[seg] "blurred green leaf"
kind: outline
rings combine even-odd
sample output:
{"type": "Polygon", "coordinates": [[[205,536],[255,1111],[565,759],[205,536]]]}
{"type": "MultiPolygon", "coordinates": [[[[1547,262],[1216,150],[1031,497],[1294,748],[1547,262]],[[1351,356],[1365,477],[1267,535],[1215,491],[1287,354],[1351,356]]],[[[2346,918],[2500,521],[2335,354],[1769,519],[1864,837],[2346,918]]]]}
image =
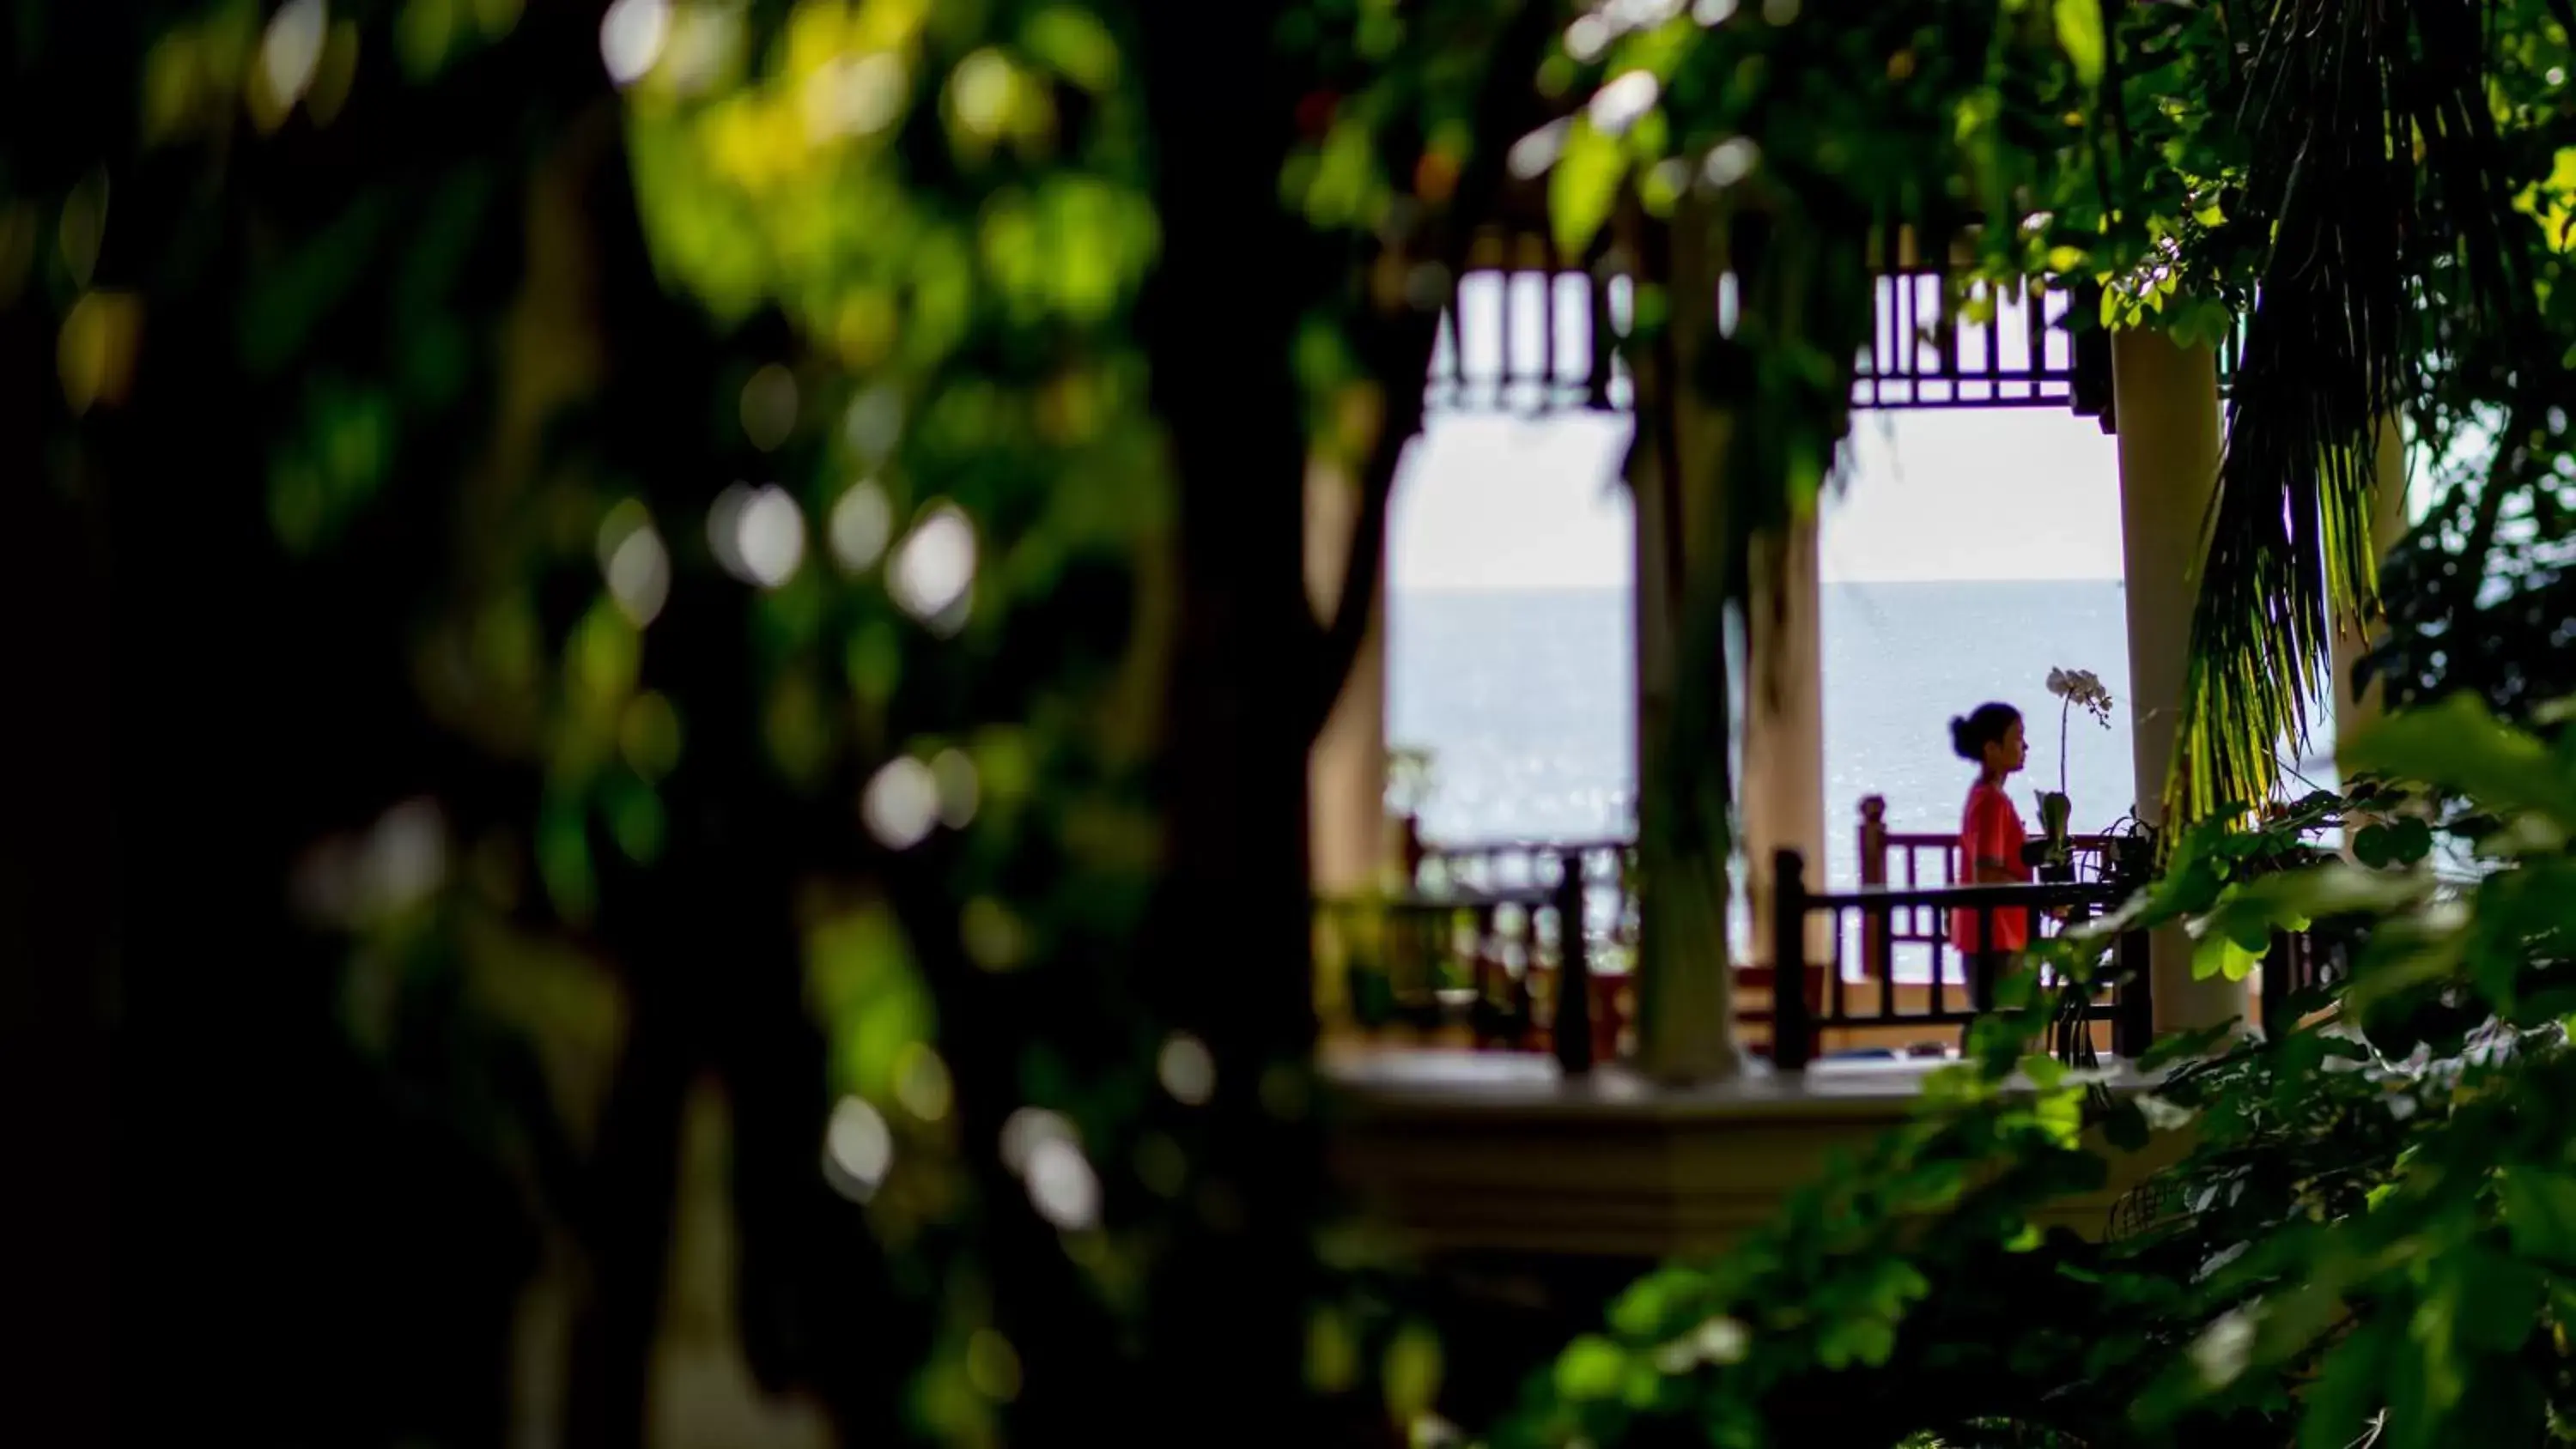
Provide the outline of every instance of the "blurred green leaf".
{"type": "Polygon", "coordinates": [[[1587,117],[1577,117],[1568,125],[1563,146],[1550,173],[1548,194],[1552,236],[1561,255],[1582,255],[1609,218],[1627,171],[1627,159],[1618,141],[1594,128],[1587,117]]]}
{"type": "Polygon", "coordinates": [[[2576,1174],[2538,1167],[2516,1166],[2500,1170],[2497,1176],[2504,1221],[2516,1253],[2532,1260],[2564,1268],[2576,1268],[2576,1174]]]}
{"type": "Polygon", "coordinates": [[[2328,1351],[2299,1421],[2299,1449],[2345,1449],[2366,1436],[2367,1421],[2377,1413],[2381,1402],[2380,1374],[2392,1333],[2385,1319],[2374,1317],[2362,1323],[2328,1351]]]}
{"type": "Polygon", "coordinates": [[[275,375],[304,353],[322,320],[349,296],[376,257],[377,250],[394,219],[392,190],[374,187],[354,197],[334,221],[301,245],[291,263],[258,269],[247,281],[245,297],[239,308],[241,356],[253,375],[275,375]]]}
{"type": "Polygon", "coordinates": [[[2099,0],[2054,0],[2054,19],[2058,39],[2082,83],[2087,86],[2098,85],[2104,72],[2107,43],[2099,0]]]}
{"type": "Polygon", "coordinates": [[[1555,1365],[1553,1379],[1557,1392],[1575,1403],[1613,1398],[1621,1391],[1628,1359],[1617,1343],[1598,1335],[1583,1335],[1564,1348],[1555,1365]]]}
{"type": "Polygon", "coordinates": [[[1031,56],[1093,92],[1105,92],[1119,79],[1120,55],[1116,42],[1095,14],[1076,5],[1049,5],[1031,16],[1023,27],[1023,43],[1031,56]]]}
{"type": "Polygon", "coordinates": [[[2499,721],[2480,697],[2462,691],[2420,708],[2396,712],[2376,722],[2344,749],[2338,764],[2349,773],[2370,772],[2445,786],[2470,795],[2489,811],[2531,810],[2545,814],[2563,830],[2576,831],[2576,785],[2539,738],[2499,721]]]}
{"type": "Polygon", "coordinates": [[[1436,1399],[1442,1372],[1442,1353],[1438,1335],[1427,1323],[1411,1322],[1398,1331],[1387,1347],[1383,1374],[1387,1407],[1397,1423],[1409,1424],[1429,1411],[1436,1399]]]}

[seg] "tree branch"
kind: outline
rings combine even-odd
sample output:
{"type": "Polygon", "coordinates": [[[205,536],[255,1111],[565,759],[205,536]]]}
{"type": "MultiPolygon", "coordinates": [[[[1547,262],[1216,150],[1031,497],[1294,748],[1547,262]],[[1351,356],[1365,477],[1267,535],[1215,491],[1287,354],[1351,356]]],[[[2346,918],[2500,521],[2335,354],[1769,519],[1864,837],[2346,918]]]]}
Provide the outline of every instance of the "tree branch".
{"type": "Polygon", "coordinates": [[[1327,723],[1372,624],[1386,542],[1386,529],[1392,486],[1408,443],[1420,431],[1424,412],[1420,381],[1406,388],[1400,380],[1407,368],[1417,378],[1426,372],[1436,340],[1438,312],[1402,318],[1407,333],[1419,331],[1429,339],[1418,343],[1410,335],[1389,349],[1388,368],[1377,373],[1382,379],[1394,373],[1402,390],[1393,394],[1359,481],[1360,504],[1344,554],[1343,576],[1333,615],[1321,632],[1318,644],[1316,689],[1304,729],[1310,745],[1327,723]]]}
{"type": "MultiPolygon", "coordinates": [[[[1387,391],[1387,410],[1360,477],[1360,506],[1344,556],[1345,566],[1333,616],[1318,632],[1313,695],[1303,724],[1310,744],[1328,721],[1368,633],[1376,601],[1392,485],[1406,447],[1422,427],[1422,394],[1437,340],[1441,307],[1410,307],[1392,316],[1377,314],[1382,328],[1368,352],[1369,371],[1387,391]]],[[[1509,144],[1497,139],[1514,135],[1534,96],[1536,70],[1554,33],[1558,10],[1550,0],[1523,0],[1495,43],[1477,101],[1473,134],[1485,139],[1463,168],[1449,207],[1451,223],[1438,259],[1452,290],[1463,274],[1476,223],[1490,215],[1506,181],[1509,144]]]]}

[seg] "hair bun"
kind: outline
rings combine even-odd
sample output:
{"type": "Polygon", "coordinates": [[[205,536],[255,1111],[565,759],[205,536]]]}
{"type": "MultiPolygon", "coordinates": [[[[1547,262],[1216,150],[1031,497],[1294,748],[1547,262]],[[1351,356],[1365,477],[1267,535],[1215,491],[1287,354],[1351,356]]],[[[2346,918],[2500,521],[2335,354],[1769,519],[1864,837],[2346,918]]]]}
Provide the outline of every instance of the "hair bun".
{"type": "Polygon", "coordinates": [[[1954,751],[1960,758],[1971,763],[1983,764],[1986,745],[2005,737],[2015,721],[2020,719],[2019,711],[2010,705],[2000,702],[1989,702],[1963,716],[1953,718],[1949,723],[1954,751]]]}

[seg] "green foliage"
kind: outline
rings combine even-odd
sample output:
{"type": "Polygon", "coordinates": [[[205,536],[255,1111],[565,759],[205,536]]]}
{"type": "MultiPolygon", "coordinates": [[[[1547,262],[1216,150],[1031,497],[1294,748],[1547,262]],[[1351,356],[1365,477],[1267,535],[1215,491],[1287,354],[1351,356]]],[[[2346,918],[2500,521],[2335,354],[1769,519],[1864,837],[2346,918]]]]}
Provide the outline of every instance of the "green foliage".
{"type": "MultiPolygon", "coordinates": [[[[574,1347],[568,1440],[640,1442],[683,1100],[710,1083],[732,1104],[742,1349],[762,1384],[817,1392],[852,1440],[995,1441],[1015,1417],[1052,1424],[1182,1354],[1237,1340],[1186,1310],[1220,1291],[1266,1326],[1304,1307],[1314,1192],[1299,933],[1278,929],[1237,966],[1285,989],[1205,1006],[1199,927],[1147,932],[1187,788],[1176,640],[1237,579],[1193,561],[1161,391],[1217,365],[1196,347],[1155,356],[1141,303],[1180,181],[1159,161],[1153,85],[1205,62],[1144,53],[1137,5],[850,3],[525,7],[503,0],[221,3],[31,9],[0,28],[0,342],[66,490],[112,501],[131,617],[189,629],[128,677],[151,684],[189,770],[242,781],[214,817],[247,824],[233,860],[150,884],[174,917],[251,963],[194,1031],[299,1083],[340,1050],[300,1024],[346,1019],[369,1086],[431,1125],[518,1230],[558,1244],[574,1347]],[[1058,1125],[1051,1157],[1004,1160],[1011,1122],[1058,1125]],[[1269,1264],[1271,1285],[1204,1265],[1228,1251],[1269,1264]]],[[[280,1309],[407,1364],[402,1395],[350,1377],[347,1441],[494,1441],[449,1419],[454,1370],[406,1337],[486,1345],[397,1291],[362,1316],[280,1309]]],[[[315,1179],[385,1123],[298,1105],[258,1126],[315,1179]]],[[[1303,470],[1293,425],[1208,486],[1296,503],[1303,470]]],[[[1243,888],[1299,904],[1294,793],[1239,838],[1285,844],[1243,888]]],[[[1303,617],[1294,526],[1244,535],[1284,561],[1263,618],[1303,617]]],[[[463,1222],[419,1228],[485,1274],[520,1262],[463,1222]]],[[[172,1018],[159,934],[135,948],[144,1020],[172,1018]]],[[[1276,273],[1269,294],[1327,311],[1345,276],[1276,273]]],[[[1265,194],[1290,141],[1228,126],[1265,194]]],[[[1292,724],[1242,743],[1294,781],[1306,737],[1292,724]]],[[[1238,1374],[1297,1384],[1296,1348],[1263,1340],[1238,1374]]],[[[1430,1393],[1416,1331],[1388,1371],[1407,1401],[1430,1393]]],[[[1290,390],[1253,381],[1245,412],[1298,416],[1290,390]]],[[[1284,329],[1241,324],[1245,353],[1285,352],[1284,329]]],[[[284,1260],[266,1224],[228,1257],[284,1260]]],[[[1236,207],[1228,223],[1259,239],[1267,212],[1236,207]]]]}
{"type": "MultiPolygon", "coordinates": [[[[2346,1445],[2372,1431],[2393,1445],[2548,1441],[2576,1392],[2566,1367],[2567,1317],[2576,1304],[2576,1182],[2567,1159],[2576,1064],[2564,1021],[2576,998],[2576,858],[2567,847],[2576,766],[2462,698],[2431,714],[2396,714],[2354,747],[2429,795],[2374,785],[2349,802],[2319,795],[2250,835],[2199,825],[2172,852],[2173,869],[2127,910],[2040,954],[2086,981],[2109,934],[2188,918],[2204,940],[2263,941],[2275,931],[2314,930],[2350,944],[2350,969],[2315,993],[2306,1021],[2262,1039],[2167,1042],[2150,1078],[2097,1084],[2017,1054],[2046,1018],[2051,990],[1978,1025],[1970,1060],[1935,1077],[1922,1118],[1796,1196],[1775,1221],[1717,1262],[1672,1265],[1636,1283],[1611,1307],[1606,1332],[1571,1346],[1493,1443],[1764,1443],[2016,1442],[2005,1431],[2100,1447],[2204,1441],[2346,1445]],[[2416,851],[2382,870],[2300,857],[2315,830],[2467,796],[2437,827],[2477,848],[2485,868],[2473,880],[2438,885],[2416,851]],[[2138,1189],[2108,1242],[2030,1227],[2052,1204],[2101,1181],[2119,1155],[2162,1137],[2188,1146],[2182,1161],[2138,1189]],[[2491,809],[2467,782],[2503,782],[2511,803],[2491,809]]],[[[2409,839],[2425,815],[2375,827],[2409,839]]]]}
{"type": "MultiPolygon", "coordinates": [[[[2186,816],[2271,792],[2283,742],[2304,743],[2334,636],[2380,614],[2373,499],[2387,419],[2414,413],[2419,441],[2445,452],[2462,426],[2507,415],[2518,432],[2564,402],[2563,385],[2529,362],[2565,351],[2564,304],[2550,301],[2563,247],[2537,224],[2530,196],[2553,172],[2569,42],[2559,19],[2531,6],[2451,0],[2390,10],[2353,9],[2349,24],[2311,25],[2334,6],[2218,6],[2233,34],[2257,37],[2211,95],[2212,113],[2237,117],[2246,165],[2226,204],[2230,257],[2249,257],[2243,342],[2231,380],[2226,452],[2195,623],[2189,706],[2167,802],[2186,816]]],[[[2399,610],[2464,625],[2489,566],[2489,542],[2470,544],[2471,568],[2448,587],[2418,571],[2399,610]]],[[[2549,463],[2508,462],[2487,492],[2553,490],[2549,463]]],[[[2554,652],[2526,633],[2532,658],[2554,652]]]]}
{"type": "MultiPolygon", "coordinates": [[[[2411,207],[2337,193],[2342,232],[2299,232],[2289,126],[2240,124],[2246,8],[1933,1],[1867,8],[1617,6],[1558,31],[1553,7],[1345,0],[1264,9],[1029,0],[526,6],[511,0],[20,6],[0,40],[0,340],[50,488],[108,519],[144,728],[132,969],[138,1017],[197,1093],[245,1058],[269,1085],[209,1099],[280,1188],[331,1224],[403,1211],[349,1258],[386,1272],[299,1313],[348,1438],[497,1439],[449,1401],[472,1369],[399,1355],[397,1392],[355,1372],[365,1322],[488,1346],[542,1257],[575,1315],[571,1440],[639,1440],[684,1101],[711,1080],[736,1104],[743,1342],[760,1382],[817,1389],[848,1437],[988,1443],[1084,1416],[1210,1402],[1272,1430],[1297,1381],[1373,1420],[1417,1414],[1452,1368],[1428,1328],[1355,1290],[1321,1293],[1295,847],[1307,712],[1339,679],[1307,616],[1294,523],[1310,458],[1383,507],[1449,286],[1524,156],[1552,157],[1553,232],[1575,262],[1683,235],[1704,274],[1643,279],[1632,344],[1648,406],[1686,390],[1737,417],[1676,634],[1703,661],[1753,615],[1753,539],[1813,511],[1841,447],[1878,226],[1970,236],[1978,280],[2102,283],[2105,318],[2214,338],[2314,242],[2425,222],[2398,271],[2436,338],[2385,343],[2434,383],[2426,427],[2504,419],[2489,484],[2446,512],[2441,562],[2529,555],[2506,603],[2446,584],[2389,668],[2419,684],[2475,651],[2464,686],[2535,722],[2561,625],[2565,373],[2528,364],[2572,335],[2557,251],[2498,281],[2485,262],[2565,238],[2563,31],[2519,5],[2495,28],[2496,167],[2423,166],[2411,207]],[[480,1194],[469,1212],[340,1169],[372,1150],[480,1194]],[[460,1327],[430,1311],[464,1290],[401,1271],[493,1276],[501,1316],[460,1327]],[[1741,286],[1731,333],[1666,284],[1714,287],[1719,250],[1741,286]],[[1211,620],[1264,671],[1211,675],[1211,620]],[[1232,41],[1217,60],[1166,40],[1192,24],[1232,41]],[[2519,616],[2519,657],[2469,634],[2519,616]],[[250,966],[198,971],[209,939],[250,966]]],[[[2216,970],[2244,970],[2275,928],[2356,916],[2373,925],[2343,1004],[2362,1037],[2303,1030],[2123,1099],[2026,1054],[2056,1004],[2026,980],[1935,1107],[1728,1264],[1650,1279],[1537,1390],[1522,1434],[1608,1438],[1651,1422],[1757,1441],[1775,1409],[1849,1376],[1976,1385],[1939,1411],[1881,1397],[1870,1428],[1971,1442],[1999,1417],[2119,1437],[2105,1409],[2144,1394],[2149,1425],[2284,1416],[2285,1385],[2319,1367],[2321,1437],[2382,1403],[2410,1433],[2441,1407],[2508,1414],[2559,1389],[2511,1377],[2531,1319],[2558,1322],[2567,1209],[2553,1108],[2568,891],[2568,750],[2459,707],[2383,735],[2381,764],[2484,811],[2442,821],[2497,866],[2459,896],[2287,860],[2286,834],[2185,833],[2165,885],[2121,924],[2200,917],[2216,970]],[[2132,1142],[2180,1111],[2201,1127],[2195,1224],[2103,1250],[2040,1236],[2032,1212],[2103,1171],[2087,1131],[2132,1142]],[[2026,1293],[2008,1316],[1962,1283],[2026,1293]]],[[[2351,455],[2316,456],[2275,394],[2288,442],[2229,507],[2261,523],[2284,496],[2332,520],[2288,582],[2297,617],[2245,614],[2210,666],[2255,723],[2320,637],[2313,605],[2357,598],[2351,455]]],[[[1665,931],[1720,937],[1728,680],[1688,670],[1646,830],[1665,931]]],[[[266,1296],[252,1272],[302,1247],[287,1217],[207,1252],[246,1274],[206,1314],[266,1296]]],[[[2355,854],[2396,871],[2440,843],[2427,816],[2364,824],[2355,854]]],[[[2335,426],[2391,403],[2379,353],[2327,398],[2335,426]]],[[[2291,334],[2338,345],[2330,295],[2291,334]]],[[[2309,96],[2280,114],[2307,126],[2354,120],[2309,96]]],[[[2047,963],[2081,982],[2098,966],[2076,942],[2047,963]]],[[[2194,778],[2223,793],[2254,778],[2241,760],[2194,778]]]]}
{"type": "MultiPolygon", "coordinates": [[[[2576,477],[2567,462],[2576,388],[2565,366],[2530,366],[2532,358],[2576,356],[2576,286],[2571,286],[2570,199],[2576,196],[2576,155],[2568,145],[2576,98],[2567,85],[2570,15],[2549,0],[2496,5],[2490,27],[2497,50],[2490,93],[2506,158],[2495,188],[2512,200],[2512,230],[2530,281],[2513,329],[2501,336],[2445,326],[2423,393],[2409,402],[2430,508],[2382,569],[2390,634],[2362,667],[2398,704],[2461,689],[2476,691],[2504,717],[2531,722],[2536,709],[2576,692],[2569,620],[2576,620],[2576,578],[2569,570],[2571,521],[2576,519],[2576,477]]],[[[2427,315],[2445,314],[2459,279],[2446,274],[2429,278],[2427,315]]]]}

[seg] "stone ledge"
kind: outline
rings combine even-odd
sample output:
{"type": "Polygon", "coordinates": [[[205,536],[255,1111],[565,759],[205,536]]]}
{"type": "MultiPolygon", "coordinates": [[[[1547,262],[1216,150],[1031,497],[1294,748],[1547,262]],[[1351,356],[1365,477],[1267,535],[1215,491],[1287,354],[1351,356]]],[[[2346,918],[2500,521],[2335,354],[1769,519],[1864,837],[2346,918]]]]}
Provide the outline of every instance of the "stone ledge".
{"type": "MultiPolygon", "coordinates": [[[[1729,1081],[1673,1089],[1616,1066],[1577,1080],[1561,1079],[1550,1060],[1535,1056],[1433,1050],[1376,1052],[1327,1064],[1327,1078],[1342,1109],[1332,1148],[1339,1175],[1419,1252],[1483,1251],[1655,1257],[1716,1251],[1772,1216],[1787,1193],[1820,1175],[1833,1153],[1859,1151],[1879,1133],[1912,1117],[1924,1079],[1940,1062],[1898,1061],[1830,1062],[1801,1073],[1752,1072],[1729,1081]]],[[[2065,1203],[2048,1220],[2083,1232],[2099,1232],[2120,1194],[2180,1149],[2123,1159],[2104,1191],[2065,1203]]],[[[2143,1088],[2151,1080],[2124,1066],[2097,1074],[2116,1090],[2143,1088]]]]}

